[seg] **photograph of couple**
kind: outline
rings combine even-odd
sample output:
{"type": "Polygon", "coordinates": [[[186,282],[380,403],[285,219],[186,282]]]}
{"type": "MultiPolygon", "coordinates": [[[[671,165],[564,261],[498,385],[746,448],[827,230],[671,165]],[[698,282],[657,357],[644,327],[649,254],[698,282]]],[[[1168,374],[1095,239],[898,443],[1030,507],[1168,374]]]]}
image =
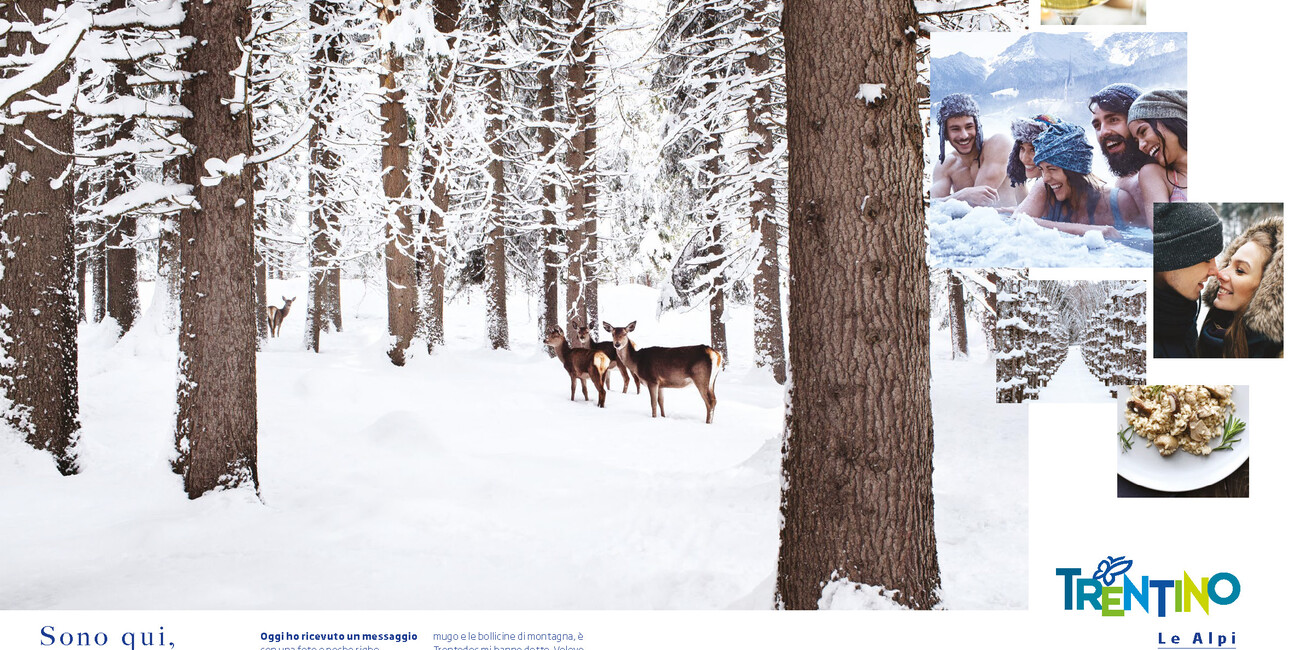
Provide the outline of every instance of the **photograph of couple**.
{"type": "Polygon", "coordinates": [[[935,60],[933,67],[932,166],[929,176],[931,207],[931,262],[940,266],[994,263],[1012,266],[1147,266],[1151,260],[1153,204],[1188,200],[1187,93],[1185,89],[1185,35],[1127,33],[1108,36],[1049,34],[1025,35],[986,62],[962,51],[935,60]],[[973,242],[989,242],[985,257],[973,242]]]}
{"type": "Polygon", "coordinates": [[[1155,203],[1154,270],[1151,341],[1153,358],[1282,358],[1283,348],[1283,227],[1282,204],[1155,203]]]}

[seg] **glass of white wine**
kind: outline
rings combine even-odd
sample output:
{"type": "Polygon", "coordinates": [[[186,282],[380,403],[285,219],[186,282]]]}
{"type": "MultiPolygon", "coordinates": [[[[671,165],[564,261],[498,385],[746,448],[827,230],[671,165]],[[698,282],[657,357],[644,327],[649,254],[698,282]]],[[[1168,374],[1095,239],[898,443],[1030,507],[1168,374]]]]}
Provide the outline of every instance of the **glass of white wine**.
{"type": "Polygon", "coordinates": [[[1061,21],[1061,25],[1075,25],[1081,12],[1090,7],[1104,4],[1108,0],[1041,0],[1042,8],[1056,11],[1061,21]]]}

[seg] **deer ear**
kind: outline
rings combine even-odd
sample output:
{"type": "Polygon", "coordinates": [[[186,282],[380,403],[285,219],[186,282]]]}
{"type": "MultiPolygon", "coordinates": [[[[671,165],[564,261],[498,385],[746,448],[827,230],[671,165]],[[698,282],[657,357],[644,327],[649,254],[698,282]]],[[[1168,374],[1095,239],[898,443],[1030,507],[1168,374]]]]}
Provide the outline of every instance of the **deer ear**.
{"type": "Polygon", "coordinates": [[[570,324],[572,328],[576,329],[581,327],[581,325],[577,319],[573,319],[570,324]]]}
{"type": "Polygon", "coordinates": [[[606,331],[611,332],[613,328],[606,322],[602,321],[603,326],[606,331]]]}
{"type": "Polygon", "coordinates": [[[634,330],[636,325],[636,321],[633,321],[628,325],[626,329],[630,332],[634,330]]]}

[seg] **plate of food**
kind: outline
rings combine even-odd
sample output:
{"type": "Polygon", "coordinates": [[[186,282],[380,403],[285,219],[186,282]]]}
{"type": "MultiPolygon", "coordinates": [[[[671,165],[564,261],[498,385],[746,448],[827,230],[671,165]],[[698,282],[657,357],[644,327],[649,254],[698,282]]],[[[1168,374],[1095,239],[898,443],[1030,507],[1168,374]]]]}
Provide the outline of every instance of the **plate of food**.
{"type": "Polygon", "coordinates": [[[1117,446],[1119,475],[1138,485],[1161,491],[1182,492],[1211,485],[1227,477],[1243,464],[1249,455],[1248,392],[1246,386],[1147,385],[1119,388],[1117,446]]]}

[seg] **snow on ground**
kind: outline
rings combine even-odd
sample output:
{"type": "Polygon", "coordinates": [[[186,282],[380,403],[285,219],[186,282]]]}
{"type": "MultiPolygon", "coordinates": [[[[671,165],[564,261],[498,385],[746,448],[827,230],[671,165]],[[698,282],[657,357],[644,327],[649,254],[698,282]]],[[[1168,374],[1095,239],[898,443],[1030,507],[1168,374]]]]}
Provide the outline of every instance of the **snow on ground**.
{"type": "Polygon", "coordinates": [[[1040,389],[1039,401],[1046,402],[1110,402],[1114,400],[1106,386],[1092,375],[1086,366],[1080,346],[1070,345],[1065,359],[1046,385],[1040,389]]]}
{"type": "Polygon", "coordinates": [[[1067,267],[1149,267],[1152,259],[1150,251],[1150,231],[1141,231],[1127,235],[1135,246],[1145,246],[1145,251],[1115,242],[1067,234],[1057,230],[1040,226],[1024,215],[1005,216],[990,208],[972,208],[963,202],[951,201],[935,205],[927,216],[929,248],[927,259],[931,267],[1003,267],[1026,268],[1067,267]]]}
{"type": "MultiPolygon", "coordinates": [[[[291,310],[282,334],[258,354],[260,501],[248,490],[215,493],[190,502],[171,468],[176,342],[153,310],[119,342],[111,322],[81,327],[82,474],[61,478],[47,455],[28,448],[10,430],[0,430],[0,527],[5,530],[0,608],[280,609],[757,608],[770,606],[779,536],[779,473],[784,390],[752,367],[749,311],[733,309],[730,366],[719,378],[716,423],[705,426],[703,403],[693,388],[668,391],[666,420],[649,418],[648,395],[622,394],[619,376],[603,410],[593,402],[569,401],[567,374],[536,342],[536,305],[525,299],[511,301],[511,351],[487,351],[481,298],[462,298],[448,306],[448,346],[396,369],[387,361],[383,290],[351,280],[345,284],[345,331],[324,336],[320,355],[300,349],[305,310],[291,310]]],[[[992,404],[987,361],[935,362],[935,395],[957,395],[956,404],[936,404],[936,511],[946,606],[958,609],[1027,606],[1024,411],[992,404]]],[[[657,292],[644,286],[605,287],[600,300],[612,325],[637,319],[637,340],[645,345],[694,343],[708,339],[705,312],[653,316],[657,292]]],[[[305,296],[303,281],[272,282],[271,295],[305,296]]]]}

